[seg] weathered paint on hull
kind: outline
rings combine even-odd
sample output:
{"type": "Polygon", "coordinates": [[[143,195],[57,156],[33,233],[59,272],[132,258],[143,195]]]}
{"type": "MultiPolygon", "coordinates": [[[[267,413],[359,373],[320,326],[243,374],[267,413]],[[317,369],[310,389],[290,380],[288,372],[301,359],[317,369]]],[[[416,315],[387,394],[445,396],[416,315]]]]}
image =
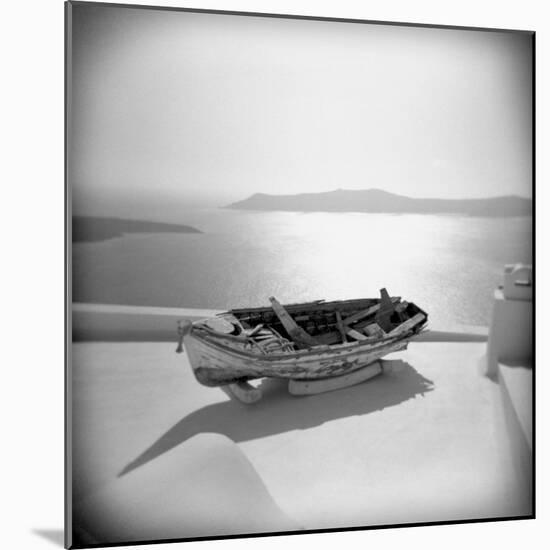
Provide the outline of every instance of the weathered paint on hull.
{"type": "Polygon", "coordinates": [[[406,349],[408,341],[400,337],[372,344],[358,343],[338,346],[334,346],[329,350],[318,351],[312,350],[300,353],[272,356],[251,355],[225,345],[213,342],[194,334],[192,328],[183,339],[195,376],[200,383],[207,386],[217,386],[235,383],[244,379],[254,379],[266,377],[303,380],[313,380],[343,375],[364,367],[393,352],[406,349]]]}

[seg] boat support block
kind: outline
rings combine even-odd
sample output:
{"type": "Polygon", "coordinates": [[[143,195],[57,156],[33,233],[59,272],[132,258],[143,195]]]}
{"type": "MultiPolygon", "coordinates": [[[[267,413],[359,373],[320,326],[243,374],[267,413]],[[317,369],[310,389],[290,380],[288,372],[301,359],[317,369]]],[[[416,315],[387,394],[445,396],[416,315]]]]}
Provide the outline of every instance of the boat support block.
{"type": "Polygon", "coordinates": [[[246,404],[252,404],[258,401],[262,398],[262,390],[254,387],[246,381],[243,381],[219,387],[232,399],[234,399],[246,404]]]}
{"type": "Polygon", "coordinates": [[[311,395],[337,390],[352,386],[363,382],[381,373],[383,369],[380,362],[376,362],[348,374],[335,377],[327,378],[316,380],[305,380],[291,379],[288,384],[288,390],[290,394],[298,396],[311,395]]]}

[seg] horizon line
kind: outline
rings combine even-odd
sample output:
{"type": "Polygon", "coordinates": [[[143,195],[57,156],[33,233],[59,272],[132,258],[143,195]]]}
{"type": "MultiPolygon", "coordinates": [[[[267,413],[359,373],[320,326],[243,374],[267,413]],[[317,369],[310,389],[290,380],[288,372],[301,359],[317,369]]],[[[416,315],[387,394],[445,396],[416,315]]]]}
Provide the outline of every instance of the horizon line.
{"type": "Polygon", "coordinates": [[[457,198],[453,197],[442,197],[426,196],[418,197],[397,193],[380,188],[374,187],[369,188],[355,189],[338,188],[325,191],[311,191],[292,193],[276,193],[254,192],[246,197],[247,198],[257,195],[263,195],[277,197],[290,197],[304,195],[318,195],[339,192],[358,192],[377,191],[391,195],[416,200],[448,200],[452,201],[469,200],[487,200],[499,198],[517,198],[529,200],[533,200],[533,196],[528,196],[515,193],[513,194],[507,194],[484,196],[479,196],[461,197],[457,198]]]}

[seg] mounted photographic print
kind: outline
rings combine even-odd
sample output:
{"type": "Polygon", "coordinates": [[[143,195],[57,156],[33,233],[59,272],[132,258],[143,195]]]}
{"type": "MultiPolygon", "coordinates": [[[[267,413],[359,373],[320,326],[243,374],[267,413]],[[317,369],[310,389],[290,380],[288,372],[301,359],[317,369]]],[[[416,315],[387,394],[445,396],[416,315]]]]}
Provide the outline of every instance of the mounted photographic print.
{"type": "Polygon", "coordinates": [[[66,3],[67,323],[66,545],[73,548],[289,533],[534,517],[533,463],[533,128],[534,32],[465,28],[81,2],[66,3]]]}

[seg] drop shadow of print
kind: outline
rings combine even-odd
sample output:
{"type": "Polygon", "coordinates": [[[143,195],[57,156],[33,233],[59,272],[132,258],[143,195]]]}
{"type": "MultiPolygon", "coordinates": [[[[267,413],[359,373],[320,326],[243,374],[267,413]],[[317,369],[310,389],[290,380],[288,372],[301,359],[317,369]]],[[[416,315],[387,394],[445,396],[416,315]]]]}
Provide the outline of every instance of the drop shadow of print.
{"type": "Polygon", "coordinates": [[[305,430],[333,420],[354,416],[360,416],[392,407],[433,390],[433,382],[420,374],[407,362],[401,360],[385,361],[384,374],[358,385],[332,392],[304,397],[294,397],[287,392],[287,381],[276,379],[264,379],[260,384],[263,394],[262,400],[252,405],[246,405],[233,401],[225,401],[206,406],[184,417],[161,436],[119,473],[120,477],[149,462],[200,433],[211,432],[225,435],[237,443],[295,430],[305,430]]]}
{"type": "Polygon", "coordinates": [[[64,529],[33,529],[32,531],[35,535],[39,536],[48,541],[52,543],[56,546],[63,548],[64,546],[64,529]]]}

